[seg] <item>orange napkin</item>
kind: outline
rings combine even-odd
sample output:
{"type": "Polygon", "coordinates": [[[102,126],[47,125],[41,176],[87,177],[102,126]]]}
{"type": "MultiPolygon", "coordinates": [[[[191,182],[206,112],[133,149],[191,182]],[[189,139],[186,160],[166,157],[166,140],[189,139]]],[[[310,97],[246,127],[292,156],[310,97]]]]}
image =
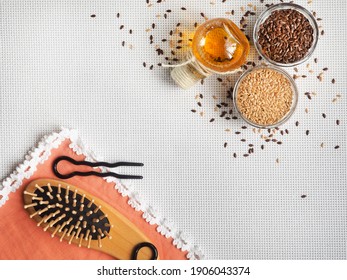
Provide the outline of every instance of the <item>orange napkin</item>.
{"type": "MultiPolygon", "coordinates": [[[[23,190],[26,185],[33,180],[43,178],[60,179],[55,177],[52,171],[52,161],[59,156],[65,155],[78,160],[92,160],[94,156],[91,151],[85,148],[75,131],[64,130],[59,133],[55,133],[47,138],[32,152],[28,155],[28,159],[1,185],[0,193],[0,259],[48,259],[53,260],[66,259],[85,260],[90,259],[94,260],[111,259],[113,257],[95,250],[70,245],[66,242],[60,242],[58,237],[52,238],[48,233],[43,231],[41,227],[37,227],[34,221],[30,219],[23,207],[23,190]]],[[[151,211],[151,207],[146,206],[148,210],[139,210],[142,206],[135,193],[130,191],[119,180],[115,182],[94,176],[87,177],[74,177],[63,181],[83,189],[95,196],[105,201],[126,217],[148,236],[157,249],[161,259],[194,259],[199,258],[198,253],[191,252],[186,242],[180,234],[164,224],[159,225],[155,223],[155,215],[151,211]]],[[[59,164],[59,171],[63,173],[69,172],[69,164],[59,164]]],[[[80,167],[78,170],[83,171],[80,167]]]]}

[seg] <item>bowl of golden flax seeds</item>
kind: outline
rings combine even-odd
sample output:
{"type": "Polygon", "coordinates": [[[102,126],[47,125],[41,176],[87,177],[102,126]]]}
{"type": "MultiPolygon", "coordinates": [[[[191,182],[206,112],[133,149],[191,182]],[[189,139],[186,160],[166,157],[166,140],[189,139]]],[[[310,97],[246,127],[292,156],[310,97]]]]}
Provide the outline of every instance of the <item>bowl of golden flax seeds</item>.
{"type": "Polygon", "coordinates": [[[272,128],[280,126],[288,120],[294,112],[296,108],[298,99],[298,90],[294,81],[290,75],[287,72],[276,66],[258,66],[243,73],[235,85],[233,93],[233,100],[235,108],[246,122],[251,125],[258,128],[272,128]]]}
{"type": "Polygon", "coordinates": [[[261,56],[270,63],[277,66],[288,67],[294,66],[302,63],[311,57],[317,45],[319,33],[319,29],[316,21],[313,15],[307,10],[301,6],[291,3],[281,3],[271,6],[260,15],[255,25],[253,33],[253,38],[255,47],[261,56]]]}

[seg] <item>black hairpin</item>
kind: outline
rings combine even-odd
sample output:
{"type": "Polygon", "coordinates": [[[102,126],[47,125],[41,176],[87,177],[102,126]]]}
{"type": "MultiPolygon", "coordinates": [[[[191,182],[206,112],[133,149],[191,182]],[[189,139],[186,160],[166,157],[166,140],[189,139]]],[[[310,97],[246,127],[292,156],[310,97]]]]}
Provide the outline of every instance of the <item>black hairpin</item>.
{"type": "Polygon", "coordinates": [[[121,162],[114,163],[100,162],[77,161],[67,156],[62,156],[55,159],[53,163],[53,171],[55,175],[59,178],[63,179],[67,179],[76,176],[90,176],[107,177],[112,176],[110,177],[115,177],[121,179],[142,179],[144,176],[118,174],[113,172],[102,172],[90,171],[86,172],[74,171],[70,173],[66,174],[61,174],[58,170],[58,166],[59,162],[63,161],[67,161],[74,165],[83,166],[83,165],[91,167],[103,167],[114,168],[122,166],[143,166],[143,163],[121,162]]]}

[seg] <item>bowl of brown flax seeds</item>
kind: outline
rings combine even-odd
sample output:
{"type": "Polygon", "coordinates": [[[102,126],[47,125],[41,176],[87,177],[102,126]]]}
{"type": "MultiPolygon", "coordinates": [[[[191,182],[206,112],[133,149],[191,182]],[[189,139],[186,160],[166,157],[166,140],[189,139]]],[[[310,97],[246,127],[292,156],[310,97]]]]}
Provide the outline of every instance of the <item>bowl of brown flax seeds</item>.
{"type": "Polygon", "coordinates": [[[291,116],[294,112],[296,108],[298,100],[298,89],[293,79],[287,72],[276,66],[258,66],[243,73],[235,85],[233,93],[233,102],[236,109],[242,118],[249,124],[258,128],[275,128],[285,123],[291,116]]]}
{"type": "Polygon", "coordinates": [[[316,20],[310,12],[301,6],[291,3],[281,3],[271,6],[260,15],[256,22],[253,32],[254,45],[258,52],[265,60],[274,65],[285,67],[291,67],[302,63],[311,57],[317,45],[319,33],[319,29],[316,20]]]}

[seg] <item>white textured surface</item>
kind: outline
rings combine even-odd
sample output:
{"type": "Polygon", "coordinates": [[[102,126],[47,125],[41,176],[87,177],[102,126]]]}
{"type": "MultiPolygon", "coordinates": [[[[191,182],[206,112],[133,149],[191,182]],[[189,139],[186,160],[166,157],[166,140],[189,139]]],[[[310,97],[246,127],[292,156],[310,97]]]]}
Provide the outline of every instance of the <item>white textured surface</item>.
{"type": "MultiPolygon", "coordinates": [[[[215,102],[211,95],[222,96],[233,83],[228,81],[225,87],[213,77],[189,91],[180,90],[171,81],[168,70],[156,67],[151,72],[148,65],[166,61],[155,53],[155,45],[168,36],[168,31],[175,28],[176,22],[187,23],[202,22],[201,11],[209,18],[227,16],[225,12],[234,9],[236,14],[230,18],[238,23],[242,14],[240,7],[252,3],[258,5],[257,14],[265,8],[257,1],[189,1],[177,0],[154,4],[148,8],[145,1],[10,1],[0,0],[1,88],[0,178],[6,177],[18,163],[23,161],[24,154],[43,136],[63,126],[78,129],[82,137],[96,153],[109,161],[123,160],[145,162],[144,168],[118,170],[125,173],[141,173],[145,180],[132,182],[145,200],[192,238],[194,243],[200,246],[207,258],[222,259],[346,259],[346,75],[346,57],[345,2],[315,0],[309,5],[304,1],[295,1],[316,12],[325,31],[310,64],[315,74],[308,74],[306,64],[298,67],[301,74],[306,74],[309,78],[297,80],[300,91],[299,105],[293,117],[282,129],[289,129],[289,135],[277,136],[284,144],[266,143],[249,128],[245,130],[239,128],[244,124],[239,120],[227,121],[214,112],[215,102]],[[254,144],[255,153],[247,158],[241,157],[247,150],[247,143],[254,144]],[[321,84],[316,77],[324,66],[329,68],[321,84]],[[195,97],[198,92],[203,94],[202,107],[197,107],[195,97]],[[171,9],[167,19],[157,18],[157,14],[163,15],[167,9],[171,9]],[[308,91],[318,93],[310,100],[303,94],[308,91]],[[204,111],[204,117],[191,113],[191,109],[204,111]],[[150,32],[154,35],[155,44],[149,45],[150,32]],[[153,22],[157,23],[154,30],[146,32],[153,22]],[[343,97],[332,103],[337,93],[343,97]],[[211,117],[217,119],[212,123],[208,122],[211,117]],[[266,144],[263,152],[260,148],[262,144],[266,144]],[[318,63],[313,62],[314,57],[318,57],[318,63]],[[333,77],[336,81],[335,85],[330,82],[333,77]],[[235,151],[239,158],[232,158],[235,151]],[[229,127],[232,133],[224,132],[229,127]],[[304,133],[310,129],[309,137],[304,133]],[[234,134],[240,130],[242,135],[234,134]],[[227,148],[222,147],[228,141],[227,148]]],[[[247,31],[251,30],[254,20],[253,16],[247,31]]]]}

